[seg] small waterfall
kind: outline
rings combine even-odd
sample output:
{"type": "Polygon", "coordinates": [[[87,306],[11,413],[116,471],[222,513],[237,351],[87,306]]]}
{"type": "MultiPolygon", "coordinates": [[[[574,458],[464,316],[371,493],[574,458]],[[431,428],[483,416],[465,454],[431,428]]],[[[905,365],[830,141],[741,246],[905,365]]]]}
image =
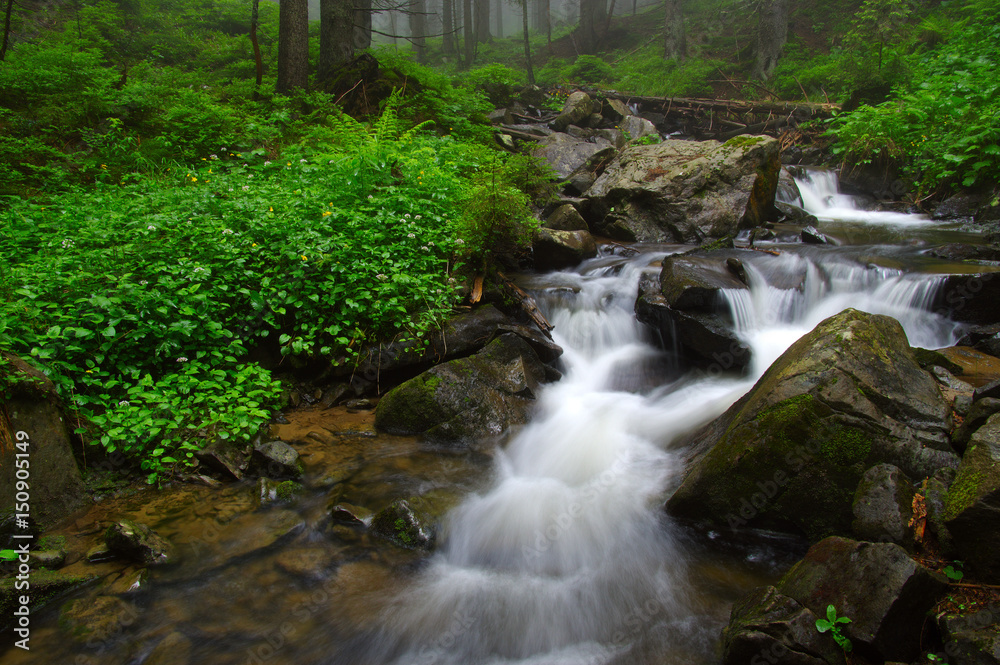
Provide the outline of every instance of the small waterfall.
{"type": "MultiPolygon", "coordinates": [[[[811,168],[799,170],[800,176],[794,178],[801,197],[801,206],[808,212],[822,221],[841,221],[888,225],[921,226],[933,223],[927,216],[894,212],[865,210],[860,207],[856,198],[839,192],[839,182],[836,172],[830,169],[811,168]]],[[[797,205],[798,201],[787,201],[797,205]]]]}
{"type": "Polygon", "coordinates": [[[946,279],[942,276],[905,273],[899,270],[858,264],[831,258],[824,266],[794,253],[763,259],[762,263],[785,284],[798,278],[800,282],[795,288],[780,288],[771,284],[761,267],[751,262],[744,263],[750,289],[726,289],[721,292],[722,303],[732,316],[737,333],[751,346],[754,359],[754,375],[759,375],[792,343],[825,319],[849,307],[873,313],[891,316],[901,323],[911,345],[927,348],[939,348],[955,344],[960,326],[930,311],[935,295],[946,279]]]}

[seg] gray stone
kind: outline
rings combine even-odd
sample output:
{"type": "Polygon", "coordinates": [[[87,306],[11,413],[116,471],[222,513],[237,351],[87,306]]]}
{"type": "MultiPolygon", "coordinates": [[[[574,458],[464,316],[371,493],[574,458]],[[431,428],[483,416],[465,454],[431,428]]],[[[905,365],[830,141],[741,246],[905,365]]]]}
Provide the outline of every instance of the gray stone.
{"type": "Polygon", "coordinates": [[[808,244],[829,244],[829,238],[824,234],[812,226],[808,226],[801,230],[801,241],[808,244]]]}
{"type": "Polygon", "coordinates": [[[372,520],[373,512],[363,507],[341,502],[333,506],[330,510],[331,517],[334,522],[357,525],[363,525],[367,524],[372,520]]]}
{"type": "Polygon", "coordinates": [[[251,464],[258,474],[274,479],[300,479],[305,471],[298,452],[290,445],[283,441],[275,440],[255,445],[251,455],[251,464]]]}
{"type": "Polygon", "coordinates": [[[391,542],[400,547],[408,549],[432,549],[434,542],[434,531],[425,524],[425,520],[415,513],[407,501],[403,500],[396,500],[386,508],[378,512],[372,520],[370,527],[372,533],[391,542]]]}
{"type": "Polygon", "coordinates": [[[545,221],[542,226],[549,229],[563,231],[585,231],[589,230],[586,222],[574,206],[570,204],[563,204],[554,210],[545,221]]]}
{"type": "Polygon", "coordinates": [[[551,123],[552,127],[558,131],[563,131],[570,125],[579,125],[589,118],[592,113],[600,109],[600,103],[595,104],[593,100],[586,93],[579,91],[575,91],[569,95],[560,114],[551,123]]]}
{"type": "Polygon", "coordinates": [[[119,636],[139,619],[139,609],[133,604],[114,596],[99,596],[93,599],[83,598],[71,601],[61,608],[59,620],[59,627],[76,641],[82,643],[96,644],[107,641],[119,636]]]}
{"type": "Polygon", "coordinates": [[[972,402],[963,422],[953,434],[952,441],[957,450],[964,451],[973,435],[979,428],[983,426],[992,415],[1000,412],[1000,399],[989,397],[985,397],[972,402]]]}
{"type": "Polygon", "coordinates": [[[628,115],[618,125],[619,129],[623,131],[628,140],[632,142],[651,136],[655,137],[659,140],[659,135],[654,124],[648,120],[634,115],[628,115]]]}
{"type": "Polygon", "coordinates": [[[743,398],[693,437],[692,463],[666,507],[676,516],[714,525],[744,526],[803,534],[814,541],[830,534],[851,534],[853,497],[864,472],[879,463],[892,463],[912,478],[924,478],[943,466],[957,467],[959,460],[946,441],[950,411],[934,379],[916,364],[901,325],[893,319],[849,309],[826,320],[792,345],[767,371],[743,398]]]}
{"type": "Polygon", "coordinates": [[[182,633],[175,631],[170,633],[155,646],[146,659],[142,661],[142,665],[188,665],[191,661],[191,654],[193,647],[191,640],[182,633]]]}
{"type": "Polygon", "coordinates": [[[540,228],[537,232],[533,245],[534,266],[540,270],[556,270],[576,266],[585,259],[595,257],[597,253],[597,247],[594,239],[588,231],[562,231],[544,228],[540,228]]]}
{"type": "Polygon", "coordinates": [[[722,144],[711,141],[696,142],[669,140],[653,145],[633,145],[621,150],[585,195],[590,201],[587,218],[593,231],[615,239],[628,241],[697,243],[708,237],[721,237],[735,234],[739,229],[756,227],[777,214],[773,206],[779,167],[777,140],[767,137],[740,137],[722,144]]]}
{"type": "Polygon", "coordinates": [[[944,644],[947,663],[957,665],[1000,665],[1000,607],[995,605],[973,613],[958,615],[944,615],[938,618],[938,624],[944,644]]]}
{"type": "Polygon", "coordinates": [[[837,614],[851,619],[843,631],[856,645],[875,650],[884,660],[913,661],[920,653],[923,624],[927,613],[947,590],[947,580],[916,563],[903,548],[891,543],[867,543],[832,536],[814,545],[802,560],[790,569],[777,586],[778,592],[794,599],[818,616],[825,616],[827,607],[833,604],[837,614]]]}
{"type": "Polygon", "coordinates": [[[613,154],[614,148],[604,141],[596,142],[575,138],[566,133],[555,133],[539,141],[531,154],[535,157],[545,161],[553,170],[559,179],[566,180],[575,172],[582,168],[586,168],[593,163],[608,158],[613,154]]]}
{"type": "Polygon", "coordinates": [[[829,634],[819,633],[816,629],[817,616],[792,598],[780,594],[774,586],[756,588],[733,605],[729,625],[723,631],[723,665],[744,665],[757,662],[773,665],[844,665],[844,653],[829,634]]]}
{"type": "Polygon", "coordinates": [[[747,290],[746,284],[738,279],[729,269],[726,257],[675,255],[663,258],[660,276],[661,290],[669,306],[676,309],[687,311],[715,312],[719,302],[719,292],[724,289],[734,289],[747,290]]]}
{"type": "Polygon", "coordinates": [[[10,386],[5,404],[7,418],[0,418],[0,435],[0,440],[9,441],[10,445],[0,446],[0,468],[5,470],[0,477],[0,512],[13,507],[17,478],[13,470],[17,454],[26,452],[30,455],[31,515],[42,526],[53,523],[85,504],[88,498],[70,443],[69,433],[59,396],[53,383],[43,374],[13,354],[0,351],[0,374],[10,386]]]}
{"type": "Polygon", "coordinates": [[[109,526],[105,533],[105,541],[109,549],[118,556],[148,565],[155,565],[171,563],[176,560],[176,552],[171,544],[146,525],[129,519],[121,519],[109,526]]]}
{"type": "Polygon", "coordinates": [[[915,492],[910,480],[896,467],[890,464],[879,464],[866,471],[856,491],[852,508],[854,516],[853,529],[855,535],[860,539],[877,542],[891,542],[907,547],[913,547],[913,527],[909,524],[913,516],[912,505],[915,492]]]}

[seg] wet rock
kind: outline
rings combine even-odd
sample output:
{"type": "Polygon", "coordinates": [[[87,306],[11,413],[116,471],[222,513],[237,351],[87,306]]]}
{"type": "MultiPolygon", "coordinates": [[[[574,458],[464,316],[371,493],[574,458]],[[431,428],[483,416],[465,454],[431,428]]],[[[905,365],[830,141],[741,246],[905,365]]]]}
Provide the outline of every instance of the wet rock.
{"type": "Polygon", "coordinates": [[[891,543],[871,543],[832,537],[815,544],[800,562],[791,568],[776,587],[778,592],[794,599],[818,616],[825,616],[827,607],[832,604],[837,614],[852,619],[843,629],[858,651],[873,650],[883,659],[910,662],[919,655],[921,644],[920,639],[926,614],[947,590],[947,580],[913,561],[902,547],[891,543]]]}
{"type": "Polygon", "coordinates": [[[65,563],[67,554],[66,550],[33,550],[29,556],[32,568],[46,568],[50,570],[55,570],[62,567],[65,563]]]}
{"type": "Polygon", "coordinates": [[[93,599],[83,598],[71,601],[61,608],[59,620],[59,627],[74,640],[81,643],[95,644],[107,641],[122,634],[126,630],[139,618],[139,611],[136,606],[114,596],[99,596],[93,599]]]}
{"type": "Polygon", "coordinates": [[[987,420],[993,415],[1000,412],[1000,399],[987,397],[972,402],[963,422],[952,435],[952,442],[957,450],[964,451],[973,435],[979,428],[986,424],[987,420]]]}
{"type": "Polygon", "coordinates": [[[127,519],[121,519],[109,526],[105,533],[105,541],[109,549],[118,556],[148,565],[154,565],[171,563],[175,561],[176,555],[174,548],[171,544],[146,525],[127,519]]]}
{"type": "Polygon", "coordinates": [[[597,256],[597,248],[595,240],[588,231],[561,231],[544,228],[540,228],[537,233],[533,245],[534,262],[537,269],[542,270],[556,270],[576,266],[585,259],[597,256]]]}
{"type": "Polygon", "coordinates": [[[224,479],[235,480],[242,480],[244,470],[248,463],[246,452],[238,445],[228,441],[219,440],[195,453],[196,459],[204,466],[222,475],[224,479]]]}
{"type": "Polygon", "coordinates": [[[989,193],[974,191],[962,191],[942,201],[933,211],[932,218],[938,220],[962,218],[972,218],[975,214],[990,198],[989,193]]]}
{"type": "Polygon", "coordinates": [[[263,477],[258,479],[255,504],[259,507],[267,506],[267,505],[289,501],[304,492],[305,488],[301,483],[292,480],[278,481],[263,477]]]}
{"type": "Polygon", "coordinates": [[[624,148],[627,143],[627,138],[623,132],[619,129],[615,128],[613,129],[601,129],[595,130],[595,136],[606,140],[617,150],[624,148]]]}
{"type": "Polygon", "coordinates": [[[545,90],[536,85],[530,85],[523,88],[518,94],[518,101],[525,106],[540,108],[544,106],[547,102],[548,95],[545,90]]]}
{"type": "Polygon", "coordinates": [[[91,563],[99,563],[112,560],[118,556],[110,549],[106,543],[102,542],[96,544],[88,550],[85,556],[86,560],[91,563]]]}
{"type": "Polygon", "coordinates": [[[346,524],[359,525],[364,525],[369,524],[374,513],[366,508],[347,503],[337,503],[330,510],[331,519],[335,522],[346,524]]]}
{"type": "Polygon", "coordinates": [[[601,108],[600,102],[595,103],[586,93],[579,91],[574,91],[567,99],[560,114],[552,121],[551,126],[558,131],[563,131],[570,125],[579,125],[585,120],[589,119],[590,115],[601,108]]]}
{"type": "Polygon", "coordinates": [[[361,399],[355,399],[349,400],[344,404],[348,411],[353,413],[372,410],[375,406],[373,402],[365,397],[361,399]]]}
{"type": "Polygon", "coordinates": [[[926,482],[924,488],[925,504],[927,511],[927,525],[936,538],[939,544],[946,550],[951,548],[951,537],[945,524],[945,511],[947,493],[956,478],[956,470],[951,468],[945,468],[937,470],[926,482]]]}
{"type": "Polygon", "coordinates": [[[788,223],[806,225],[812,227],[819,223],[819,219],[798,206],[780,201],[775,201],[775,206],[784,218],[779,220],[788,223]]]}
{"type": "Polygon", "coordinates": [[[943,367],[949,372],[954,375],[959,375],[963,373],[962,367],[952,361],[944,354],[938,351],[925,349],[917,347],[913,347],[914,356],[919,365],[924,369],[929,370],[935,366],[943,367]]]}
{"type": "MultiPolygon", "coordinates": [[[[955,373],[963,378],[962,379],[975,386],[983,386],[995,380],[1000,378],[1000,359],[984,350],[978,345],[974,348],[968,345],[968,336],[961,341],[967,345],[962,345],[940,349],[940,353],[962,369],[961,373],[955,373]]],[[[993,328],[995,326],[986,326],[984,327],[972,327],[980,330],[993,328]]]]}
{"type": "Polygon", "coordinates": [[[852,508],[854,516],[853,529],[855,535],[860,539],[877,542],[890,542],[909,547],[913,545],[913,528],[909,523],[913,516],[912,505],[915,492],[910,480],[896,467],[890,464],[879,464],[866,471],[856,491],[852,508]]]}
{"type": "Polygon", "coordinates": [[[929,368],[929,370],[942,386],[958,392],[967,393],[972,393],[974,390],[973,386],[957,378],[949,371],[943,367],[935,365],[929,368]]]}
{"type": "Polygon", "coordinates": [[[30,574],[30,593],[26,594],[24,589],[17,588],[18,580],[14,577],[0,578],[0,626],[5,626],[14,615],[14,611],[21,607],[20,597],[27,594],[30,598],[30,608],[32,612],[36,612],[53,600],[74,589],[89,583],[96,579],[96,575],[73,575],[51,570],[33,569],[30,574]]]}
{"type": "MultiPolygon", "coordinates": [[[[529,344],[543,363],[552,363],[562,355],[563,349],[551,339],[543,334],[537,327],[518,324],[506,324],[498,326],[495,337],[508,333],[513,333],[529,344]]],[[[556,371],[556,376],[562,376],[553,368],[546,364],[546,375],[548,376],[550,371],[556,371]]]]}
{"type": "Polygon", "coordinates": [[[661,291],[670,307],[686,311],[714,312],[719,302],[719,292],[724,289],[747,289],[746,284],[733,274],[728,266],[728,259],[723,257],[715,258],[679,255],[672,255],[663,259],[660,275],[660,283],[661,291]]]}
{"type": "Polygon", "coordinates": [[[53,383],[43,374],[13,354],[0,351],[0,379],[9,385],[8,395],[4,401],[7,417],[0,419],[0,440],[10,443],[0,447],[0,467],[6,471],[0,474],[0,497],[12,503],[15,495],[17,477],[12,471],[15,467],[16,454],[30,452],[31,492],[31,514],[42,526],[54,522],[85,504],[89,500],[71,448],[69,434],[60,399],[53,383]]]}
{"type": "Polygon", "coordinates": [[[845,662],[844,653],[829,634],[821,634],[816,629],[817,615],[791,598],[780,594],[774,586],[758,587],[734,604],[728,626],[723,631],[723,665],[745,665],[756,661],[765,662],[771,665],[841,665],[845,662]]]}
{"type": "Polygon", "coordinates": [[[434,533],[424,522],[423,518],[415,513],[406,500],[397,500],[376,514],[371,522],[370,529],[372,533],[406,549],[430,549],[433,545],[434,533]]]}
{"type": "Polygon", "coordinates": [[[945,524],[951,537],[955,558],[961,559],[982,583],[1000,584],[1000,413],[992,416],[972,436],[964,455],[955,480],[948,491],[945,503],[945,524]]]}
{"type": "Polygon", "coordinates": [[[251,464],[256,472],[273,479],[300,479],[305,471],[298,452],[290,445],[283,441],[275,440],[255,445],[251,455],[251,464]]]}
{"type": "Polygon", "coordinates": [[[648,120],[634,115],[627,115],[619,124],[619,129],[624,132],[626,137],[631,141],[637,141],[649,137],[655,137],[659,140],[659,135],[654,124],[648,120]]]}
{"type": "Polygon", "coordinates": [[[808,244],[829,244],[829,238],[824,234],[811,225],[801,230],[801,241],[808,244]]]}
{"type": "Polygon", "coordinates": [[[191,654],[193,647],[191,640],[181,632],[175,631],[170,633],[157,644],[142,663],[142,665],[187,665],[191,662],[191,654]]]}
{"type": "Polygon", "coordinates": [[[915,362],[901,326],[892,318],[848,310],[824,321],[788,349],[745,396],[712,423],[693,436],[692,461],[681,484],[666,506],[673,515],[708,524],[759,528],[802,534],[814,541],[832,533],[851,534],[853,496],[864,473],[875,464],[892,463],[912,478],[924,478],[943,466],[957,466],[959,460],[947,442],[950,410],[934,380],[915,362]]]}
{"type": "Polygon", "coordinates": [[[585,214],[592,230],[617,240],[633,241],[699,243],[707,237],[721,237],[735,234],[739,229],[756,227],[776,214],[773,205],[779,170],[778,143],[773,138],[742,136],[727,142],[667,140],[655,145],[634,145],[627,147],[616,156],[585,195],[590,203],[585,214]]]}
{"type": "Polygon", "coordinates": [[[617,122],[633,114],[628,106],[619,99],[610,98],[604,100],[603,109],[602,109],[604,117],[613,122],[617,122]]]}
{"type": "Polygon", "coordinates": [[[955,321],[982,325],[1000,323],[1000,309],[995,304],[1000,301],[1000,272],[986,272],[978,274],[949,275],[940,288],[932,306],[935,311],[955,321]]]}
{"type": "Polygon", "coordinates": [[[947,662],[956,665],[1000,665],[1000,610],[995,606],[973,613],[958,615],[947,614],[938,618],[938,624],[944,645],[947,662]]]}
{"type": "Polygon", "coordinates": [[[277,564],[281,569],[290,574],[301,577],[317,579],[323,579],[328,571],[336,565],[336,552],[327,547],[321,546],[306,546],[286,549],[278,559],[277,564]]]}
{"type": "Polygon", "coordinates": [[[955,262],[966,261],[1000,261],[1000,247],[988,245],[976,245],[964,243],[949,243],[927,251],[928,255],[933,257],[955,262]]]}
{"type": "Polygon", "coordinates": [[[974,395],[974,401],[990,398],[996,399],[1000,399],[1000,380],[995,380],[987,384],[976,388],[974,395]]]}
{"type": "Polygon", "coordinates": [[[451,445],[472,443],[500,435],[511,426],[526,423],[539,386],[546,380],[545,370],[537,354],[528,343],[514,334],[507,333],[499,336],[480,352],[472,356],[443,363],[389,391],[380,401],[376,409],[375,424],[379,430],[397,434],[422,434],[426,440],[451,445]]]}

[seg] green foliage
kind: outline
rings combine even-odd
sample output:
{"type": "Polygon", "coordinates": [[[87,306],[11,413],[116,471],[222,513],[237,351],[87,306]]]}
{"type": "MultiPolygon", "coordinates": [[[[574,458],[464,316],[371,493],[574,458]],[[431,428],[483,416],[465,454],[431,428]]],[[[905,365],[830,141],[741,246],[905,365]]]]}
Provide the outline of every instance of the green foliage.
{"type": "Polygon", "coordinates": [[[579,83],[588,84],[596,84],[610,81],[615,73],[612,66],[597,56],[591,55],[579,55],[572,64],[565,69],[565,77],[569,80],[579,83]]]}
{"type": "Polygon", "coordinates": [[[510,104],[517,89],[523,87],[526,83],[526,77],[523,72],[500,64],[495,63],[475,68],[466,74],[466,82],[473,88],[484,93],[494,107],[501,108],[510,104]]]}
{"type": "Polygon", "coordinates": [[[848,652],[852,650],[853,646],[851,641],[843,633],[842,624],[850,623],[851,619],[844,617],[838,617],[834,605],[830,604],[827,608],[826,614],[826,618],[817,619],[815,623],[817,630],[821,633],[829,632],[836,642],[844,651],[848,652]]]}
{"type": "Polygon", "coordinates": [[[960,582],[964,577],[964,573],[961,569],[963,564],[959,561],[956,561],[951,565],[946,566],[942,571],[948,579],[954,582],[960,582]]]}
{"type": "Polygon", "coordinates": [[[838,142],[833,151],[854,161],[869,162],[878,159],[894,159],[903,163],[909,175],[927,191],[963,185],[968,188],[1000,179],[1000,86],[995,73],[1000,65],[1000,26],[986,16],[974,12],[967,22],[955,28],[950,39],[935,50],[925,54],[914,66],[916,74],[911,84],[900,89],[898,99],[872,107],[864,106],[849,114],[842,115],[832,123],[830,133],[838,142]]]}
{"type": "Polygon", "coordinates": [[[623,91],[639,95],[660,96],[710,96],[714,93],[709,81],[718,77],[718,68],[726,65],[721,61],[709,59],[690,59],[681,64],[673,59],[664,59],[660,45],[649,44],[637,51],[622,58],[614,67],[616,77],[608,83],[610,87],[623,91]]]}

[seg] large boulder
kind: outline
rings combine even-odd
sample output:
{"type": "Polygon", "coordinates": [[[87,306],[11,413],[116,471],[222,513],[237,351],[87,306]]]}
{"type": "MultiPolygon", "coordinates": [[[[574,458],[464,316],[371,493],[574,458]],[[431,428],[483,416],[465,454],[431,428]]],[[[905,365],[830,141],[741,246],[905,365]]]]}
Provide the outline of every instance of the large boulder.
{"type": "Polygon", "coordinates": [[[475,355],[441,364],[391,390],[380,400],[375,413],[376,429],[395,434],[422,435],[429,441],[447,444],[471,443],[485,438],[498,436],[511,426],[526,423],[539,386],[546,380],[545,368],[534,349],[517,335],[507,333],[500,336],[475,355]]]}
{"type": "Polygon", "coordinates": [[[819,633],[816,628],[817,615],[790,597],[780,594],[774,586],[756,588],[734,604],[728,626],[723,630],[723,665],[745,665],[756,662],[767,663],[771,665],[841,665],[845,662],[844,653],[829,634],[819,633]]]}
{"type": "Polygon", "coordinates": [[[976,274],[960,274],[948,276],[939,289],[933,305],[936,312],[953,320],[965,323],[985,325],[1000,322],[1000,310],[995,306],[1000,299],[1000,272],[984,272],[976,274]]]}
{"type": "Polygon", "coordinates": [[[540,270],[556,270],[576,266],[585,259],[595,257],[597,253],[597,244],[589,232],[584,230],[570,231],[564,231],[545,228],[539,228],[533,243],[533,253],[535,267],[540,270]]]}
{"type": "Polygon", "coordinates": [[[677,254],[663,258],[660,276],[660,288],[669,305],[675,309],[714,312],[719,302],[720,292],[725,289],[747,290],[747,286],[729,266],[725,256],[719,255],[694,256],[677,254]]]}
{"type": "Polygon", "coordinates": [[[558,131],[563,131],[571,125],[580,125],[586,123],[592,114],[600,112],[602,105],[600,101],[594,100],[586,93],[578,90],[569,95],[560,113],[551,123],[552,127],[558,131]]]}
{"type": "Polygon", "coordinates": [[[870,543],[831,536],[810,548],[805,557],[789,570],[777,586],[777,592],[793,599],[819,616],[825,616],[828,605],[833,605],[837,615],[852,619],[842,630],[852,641],[856,650],[886,661],[911,662],[919,655],[921,644],[920,640],[926,615],[947,589],[947,580],[917,563],[900,546],[890,543],[870,543]]]}
{"type": "Polygon", "coordinates": [[[633,145],[620,152],[585,195],[590,201],[588,221],[594,231],[619,240],[632,241],[697,243],[708,237],[721,237],[735,233],[738,229],[754,227],[775,216],[774,201],[780,166],[777,139],[763,136],[741,136],[726,142],[668,140],[652,145],[633,145]]]}
{"type": "Polygon", "coordinates": [[[615,148],[611,142],[600,138],[592,140],[577,138],[565,133],[555,133],[540,140],[533,151],[534,156],[546,162],[561,180],[569,179],[571,175],[581,169],[585,169],[593,162],[608,158],[614,153],[615,148]]]}
{"type": "Polygon", "coordinates": [[[828,534],[851,534],[853,497],[864,473],[875,464],[892,463],[912,479],[923,479],[942,466],[957,466],[959,459],[947,443],[950,411],[933,378],[916,363],[901,325],[893,319],[849,309],[826,320],[791,346],[743,397],[715,421],[694,435],[693,459],[680,486],[666,504],[670,514],[707,524],[770,529],[804,535],[814,541],[828,534]]]}
{"type": "Polygon", "coordinates": [[[83,505],[88,499],[80,473],[71,448],[69,432],[59,396],[53,383],[43,374],[13,354],[1,353],[0,358],[0,386],[7,386],[8,397],[5,401],[7,418],[0,416],[0,443],[0,468],[0,514],[15,507],[18,477],[14,470],[21,468],[25,459],[29,464],[31,518],[44,525],[54,522],[83,505]]]}
{"type": "Polygon", "coordinates": [[[865,473],[856,491],[852,508],[854,516],[853,529],[856,536],[864,540],[880,542],[891,542],[904,546],[913,546],[914,535],[911,523],[913,517],[912,504],[915,492],[909,479],[896,467],[890,464],[881,464],[873,467],[865,473]]]}
{"type": "Polygon", "coordinates": [[[950,534],[955,556],[961,558],[981,582],[1000,583],[1000,414],[994,414],[973,434],[964,455],[956,477],[946,496],[944,514],[946,528],[950,534]]]}

